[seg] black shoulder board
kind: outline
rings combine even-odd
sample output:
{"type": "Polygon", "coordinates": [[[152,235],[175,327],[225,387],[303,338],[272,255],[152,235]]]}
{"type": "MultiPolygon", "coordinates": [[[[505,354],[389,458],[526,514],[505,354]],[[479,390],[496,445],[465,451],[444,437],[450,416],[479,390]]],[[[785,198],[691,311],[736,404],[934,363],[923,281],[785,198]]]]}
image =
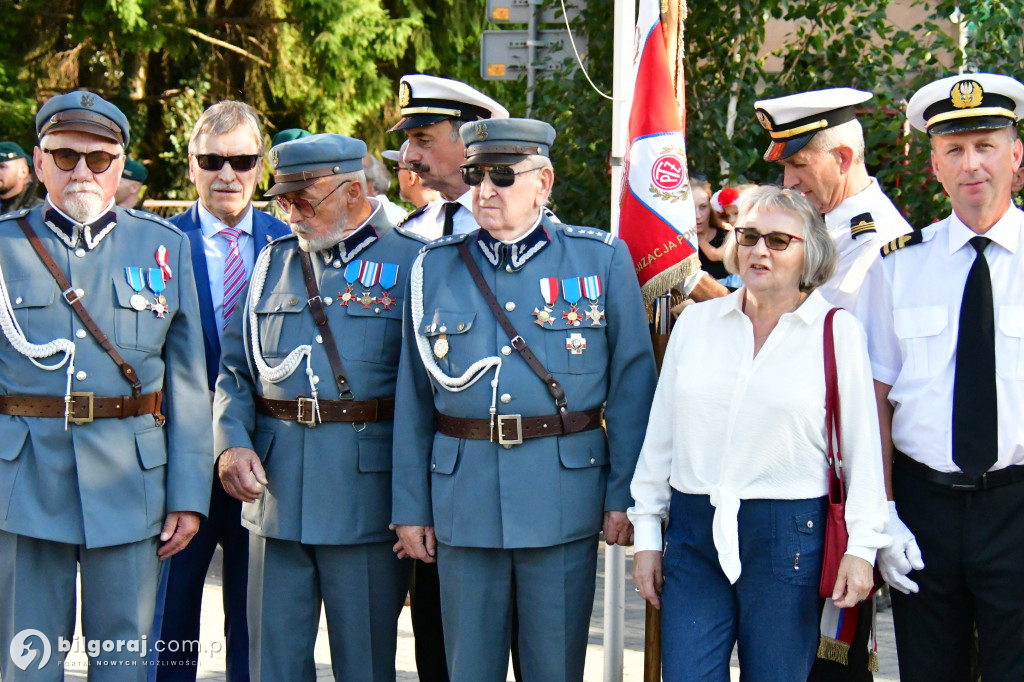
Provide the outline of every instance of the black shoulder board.
{"type": "Polygon", "coordinates": [[[916,244],[922,243],[923,239],[923,234],[921,230],[913,230],[912,232],[898,237],[881,247],[880,252],[883,258],[898,250],[916,244]]]}
{"type": "Polygon", "coordinates": [[[871,234],[876,232],[875,224],[870,213],[863,213],[852,218],[850,224],[851,236],[855,239],[866,234],[871,234]]]}
{"type": "Polygon", "coordinates": [[[429,204],[425,204],[414,210],[405,216],[397,225],[397,227],[401,227],[410,220],[415,218],[424,213],[428,209],[429,204]]]}

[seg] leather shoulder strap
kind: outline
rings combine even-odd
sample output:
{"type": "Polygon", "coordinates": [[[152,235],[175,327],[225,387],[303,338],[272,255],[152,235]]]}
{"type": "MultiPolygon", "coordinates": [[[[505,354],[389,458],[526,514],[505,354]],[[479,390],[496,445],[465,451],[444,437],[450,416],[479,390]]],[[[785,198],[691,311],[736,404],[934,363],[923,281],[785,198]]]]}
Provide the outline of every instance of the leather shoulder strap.
{"type": "Polygon", "coordinates": [[[351,389],[339,353],[338,348],[329,325],[320,294],[310,254],[300,249],[298,252],[302,269],[304,282],[307,293],[309,306],[317,326],[323,338],[325,351],[334,376],[337,387],[342,398],[352,398],[351,389]]]}
{"type": "Polygon", "coordinates": [[[120,354],[111,342],[109,338],[99,327],[85,308],[72,286],[59,267],[42,243],[34,230],[25,218],[21,218],[17,222],[32,246],[57,283],[61,290],[62,296],[69,304],[93,337],[118,366],[123,376],[132,386],[132,396],[136,397],[141,394],[142,385],[136,371],[120,354]]]}
{"type": "Polygon", "coordinates": [[[845,491],[841,475],[842,467],[840,402],[839,398],[837,370],[834,341],[834,326],[833,322],[835,314],[841,308],[833,307],[826,315],[824,326],[824,366],[826,386],[826,455],[828,460],[830,472],[830,479],[834,477],[838,478],[839,492],[845,499],[845,491]]]}
{"type": "Polygon", "coordinates": [[[479,268],[473,260],[466,242],[462,241],[457,244],[460,255],[470,273],[473,280],[497,320],[510,339],[512,347],[520,354],[534,373],[542,380],[555,401],[559,415],[568,434],[569,430],[567,402],[564,389],[561,384],[538,360],[524,339],[518,334],[483,277],[479,268]]]}

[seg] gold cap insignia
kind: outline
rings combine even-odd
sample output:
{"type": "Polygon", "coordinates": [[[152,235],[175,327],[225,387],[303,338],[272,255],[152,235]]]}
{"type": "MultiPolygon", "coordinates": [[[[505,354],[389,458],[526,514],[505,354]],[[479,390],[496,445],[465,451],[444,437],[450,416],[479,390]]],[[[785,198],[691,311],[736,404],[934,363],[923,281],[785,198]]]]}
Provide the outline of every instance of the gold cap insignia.
{"type": "Polygon", "coordinates": [[[405,81],[400,82],[399,103],[400,107],[407,107],[411,98],[411,90],[408,83],[405,81]]]}
{"type": "Polygon", "coordinates": [[[482,123],[476,123],[475,128],[475,133],[478,140],[482,141],[488,139],[488,133],[486,124],[482,123]]]}
{"type": "Polygon", "coordinates": [[[270,160],[272,167],[276,169],[278,165],[279,160],[278,151],[276,150],[271,150],[270,155],[270,160]]]}
{"type": "Polygon", "coordinates": [[[984,93],[982,86],[977,81],[969,80],[964,80],[956,83],[951,90],[950,95],[953,106],[958,109],[973,108],[981,106],[984,93]]]}
{"type": "Polygon", "coordinates": [[[80,102],[83,107],[92,108],[95,102],[94,97],[90,94],[83,94],[80,99],[80,102]]]}
{"type": "Polygon", "coordinates": [[[771,132],[773,129],[773,122],[771,118],[766,111],[762,109],[758,109],[756,112],[756,116],[758,121],[763,128],[771,132]]]}

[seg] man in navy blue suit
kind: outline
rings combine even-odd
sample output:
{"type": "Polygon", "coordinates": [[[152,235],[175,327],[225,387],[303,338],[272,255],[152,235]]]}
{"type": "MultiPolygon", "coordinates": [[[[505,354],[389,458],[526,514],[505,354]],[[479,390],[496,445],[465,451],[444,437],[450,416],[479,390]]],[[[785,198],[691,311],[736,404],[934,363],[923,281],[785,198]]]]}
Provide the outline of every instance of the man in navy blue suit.
{"type": "MultiPolygon", "coordinates": [[[[189,237],[198,292],[204,339],[207,372],[211,396],[219,370],[222,331],[243,302],[240,295],[249,278],[260,250],[274,239],[291,233],[287,225],[252,206],[251,199],[255,187],[262,175],[264,151],[264,132],[257,113],[245,103],[227,100],[209,107],[195,124],[188,147],[189,175],[198,190],[199,200],[187,211],[169,220],[189,237]]],[[[175,556],[165,574],[166,588],[160,637],[164,641],[156,678],[161,682],[196,679],[199,650],[189,643],[199,641],[201,601],[206,573],[217,544],[223,546],[223,591],[228,682],[249,682],[246,594],[248,562],[248,533],[240,524],[241,502],[227,495],[215,476],[208,519],[204,520],[187,551],[175,556]]]]}

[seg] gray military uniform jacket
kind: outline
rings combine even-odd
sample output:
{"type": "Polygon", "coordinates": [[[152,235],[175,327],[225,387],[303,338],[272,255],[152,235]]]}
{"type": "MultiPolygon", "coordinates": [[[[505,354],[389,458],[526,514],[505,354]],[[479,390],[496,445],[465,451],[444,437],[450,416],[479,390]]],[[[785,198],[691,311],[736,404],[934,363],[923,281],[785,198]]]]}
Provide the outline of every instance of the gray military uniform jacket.
{"type": "MultiPolygon", "coordinates": [[[[244,314],[236,318],[225,334],[215,402],[215,453],[231,447],[251,448],[262,458],[269,484],[257,501],[243,504],[242,525],[261,536],[310,544],[353,544],[394,540],[388,528],[391,504],[392,420],[358,424],[333,422],[312,427],[255,412],[255,396],[288,400],[311,396],[310,378],[316,382],[319,400],[336,400],[340,397],[319,332],[310,311],[300,263],[298,240],[293,235],[277,240],[264,249],[245,296],[244,314]],[[297,347],[309,346],[308,356],[301,356],[292,373],[273,382],[260,372],[254,352],[254,322],[259,351],[268,368],[278,368],[297,347]],[[265,282],[256,296],[261,279],[261,262],[265,270],[265,282]]],[[[368,221],[329,251],[311,254],[323,303],[355,401],[393,398],[401,343],[402,297],[411,263],[423,241],[391,225],[378,206],[368,221]]]]}
{"type": "MultiPolygon", "coordinates": [[[[103,396],[129,395],[131,387],[116,365],[85,328],[15,221],[23,214],[80,296],[85,307],[127,362],[137,370],[144,394],[163,390],[167,426],[161,426],[151,414],[123,419],[107,418],[65,427],[64,419],[0,415],[0,530],[42,539],[98,547],[138,541],[159,534],[167,511],[207,512],[212,472],[210,414],[197,295],[187,239],[180,231],[158,218],[131,210],[114,209],[115,220],[96,235],[89,231],[75,244],[44,223],[45,205],[0,219],[0,264],[11,311],[29,344],[46,344],[58,338],[75,342],[73,390],[103,396]],[[166,313],[132,307],[133,289],[126,276],[126,266],[159,271],[156,254],[162,247],[172,276],[165,284],[166,313]]],[[[11,326],[7,324],[0,337],[0,394],[63,397],[68,386],[67,365],[51,372],[37,367],[11,343],[11,326]]],[[[53,366],[63,357],[60,352],[37,361],[53,366]]],[[[158,295],[144,284],[140,294],[153,303],[158,295]]]]}
{"type": "Polygon", "coordinates": [[[625,511],[632,503],[629,486],[643,440],[656,381],[651,342],[635,270],[625,243],[603,231],[558,224],[545,215],[536,228],[514,244],[499,243],[483,230],[436,240],[423,251],[421,272],[414,266],[397,395],[402,415],[395,426],[394,524],[433,525],[439,542],[455,546],[499,548],[547,547],[587,537],[600,532],[603,511],[625,511]],[[436,432],[435,412],[458,418],[488,419],[490,406],[507,419],[554,415],[557,407],[545,386],[517,352],[478,290],[455,245],[464,241],[504,311],[539,360],[564,385],[569,411],[580,412],[604,406],[608,428],[532,439],[508,448],[492,441],[457,438],[436,432]],[[482,362],[492,367],[477,382],[458,381],[482,362]],[[424,367],[431,362],[450,385],[444,385],[424,367]]]}

